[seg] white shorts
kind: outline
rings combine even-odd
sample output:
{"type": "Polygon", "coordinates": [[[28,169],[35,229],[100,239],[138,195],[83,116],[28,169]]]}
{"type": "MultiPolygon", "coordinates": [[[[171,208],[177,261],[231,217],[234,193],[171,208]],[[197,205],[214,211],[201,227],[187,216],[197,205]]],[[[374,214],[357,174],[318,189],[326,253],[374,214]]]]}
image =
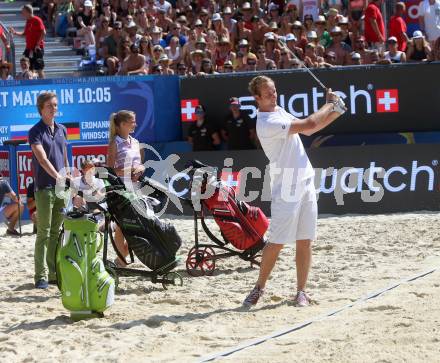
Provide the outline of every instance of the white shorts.
{"type": "Polygon", "coordinates": [[[316,238],[317,216],[317,207],[316,192],[312,177],[300,184],[295,185],[295,201],[286,201],[279,198],[272,198],[271,209],[271,220],[269,230],[269,243],[294,245],[297,240],[313,240],[316,238]]]}

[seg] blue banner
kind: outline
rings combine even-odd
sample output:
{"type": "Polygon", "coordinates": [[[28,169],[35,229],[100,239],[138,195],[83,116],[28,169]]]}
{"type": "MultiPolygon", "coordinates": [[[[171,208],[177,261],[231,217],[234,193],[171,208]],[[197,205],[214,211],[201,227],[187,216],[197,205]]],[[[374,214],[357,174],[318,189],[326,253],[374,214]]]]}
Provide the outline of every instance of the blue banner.
{"type": "Polygon", "coordinates": [[[36,104],[38,95],[44,91],[51,91],[56,93],[58,98],[58,114],[55,121],[65,124],[68,132],[68,139],[75,142],[82,141],[93,142],[100,141],[104,142],[108,141],[109,121],[110,113],[124,109],[136,112],[137,127],[134,137],[143,142],[163,142],[179,140],[181,136],[179,90],[179,80],[177,76],[132,76],[130,77],[104,77],[55,79],[31,81],[6,81],[0,82],[0,142],[9,139],[26,139],[28,131],[40,118],[36,104]]]}

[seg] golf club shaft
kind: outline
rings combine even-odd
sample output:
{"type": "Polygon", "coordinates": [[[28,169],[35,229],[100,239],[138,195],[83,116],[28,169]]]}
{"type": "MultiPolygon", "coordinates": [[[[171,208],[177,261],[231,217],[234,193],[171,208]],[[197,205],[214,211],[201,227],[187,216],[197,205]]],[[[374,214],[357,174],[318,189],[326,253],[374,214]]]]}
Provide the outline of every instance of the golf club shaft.
{"type": "Polygon", "coordinates": [[[328,89],[318,78],[305,64],[302,60],[299,59],[296,55],[291,49],[287,47],[287,44],[280,40],[277,41],[299,62],[302,67],[306,69],[306,70],[315,80],[322,88],[326,90],[328,89]]]}

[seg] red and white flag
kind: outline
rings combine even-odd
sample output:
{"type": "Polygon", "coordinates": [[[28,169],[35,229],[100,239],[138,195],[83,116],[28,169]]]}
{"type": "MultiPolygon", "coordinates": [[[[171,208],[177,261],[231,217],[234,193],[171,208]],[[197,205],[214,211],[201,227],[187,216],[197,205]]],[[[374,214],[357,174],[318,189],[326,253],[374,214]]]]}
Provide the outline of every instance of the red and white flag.
{"type": "Polygon", "coordinates": [[[393,112],[399,112],[398,89],[381,89],[376,91],[376,107],[378,113],[393,112]]]}
{"type": "Polygon", "coordinates": [[[183,99],[185,100],[181,100],[181,108],[182,120],[183,122],[187,122],[196,121],[195,109],[199,104],[199,100],[197,99],[183,99]]]}
{"type": "Polygon", "coordinates": [[[240,173],[238,172],[222,172],[220,178],[225,184],[236,191],[238,191],[238,190],[240,186],[240,173]]]}

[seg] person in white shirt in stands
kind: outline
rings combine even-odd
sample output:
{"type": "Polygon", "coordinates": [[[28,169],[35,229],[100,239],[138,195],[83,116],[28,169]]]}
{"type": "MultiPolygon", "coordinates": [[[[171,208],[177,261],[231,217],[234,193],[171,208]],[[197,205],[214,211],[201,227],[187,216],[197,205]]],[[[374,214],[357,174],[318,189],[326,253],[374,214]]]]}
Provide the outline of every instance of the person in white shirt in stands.
{"type": "Polygon", "coordinates": [[[398,48],[398,41],[396,37],[392,36],[393,37],[389,37],[387,41],[388,45],[388,51],[384,53],[384,60],[388,60],[392,63],[402,63],[406,62],[406,56],[405,52],[399,51],[398,48]]]}
{"type": "Polygon", "coordinates": [[[165,0],[157,0],[155,6],[159,9],[165,11],[166,14],[171,15],[172,10],[172,6],[171,3],[165,0]]]}
{"type": "Polygon", "coordinates": [[[259,276],[256,284],[242,304],[249,308],[257,303],[259,299],[263,294],[266,282],[284,245],[296,245],[297,292],[295,302],[297,306],[306,306],[310,304],[310,299],[305,292],[306,284],[311,263],[311,244],[316,235],[317,211],[316,191],[314,185],[314,171],[303,146],[299,134],[311,135],[327,126],[344,113],[346,109],[342,100],[328,88],[326,96],[326,103],[317,112],[302,120],[297,119],[277,105],[277,92],[273,80],[265,76],[257,76],[250,81],[249,90],[254,97],[258,107],[256,130],[263,149],[270,162],[271,190],[271,221],[269,231],[269,240],[263,251],[259,276]]]}
{"type": "Polygon", "coordinates": [[[421,30],[425,32],[427,39],[430,43],[431,47],[433,46],[435,41],[440,37],[440,0],[422,0],[419,5],[419,22],[421,30]]]}

